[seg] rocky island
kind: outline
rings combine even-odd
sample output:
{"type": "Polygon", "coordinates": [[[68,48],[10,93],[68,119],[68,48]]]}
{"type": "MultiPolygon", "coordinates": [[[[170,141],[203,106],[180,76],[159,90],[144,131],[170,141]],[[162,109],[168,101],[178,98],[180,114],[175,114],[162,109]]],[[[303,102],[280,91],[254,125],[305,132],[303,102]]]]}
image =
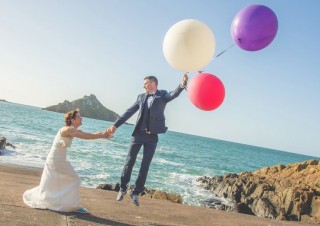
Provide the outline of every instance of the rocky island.
{"type": "Polygon", "coordinates": [[[71,101],[66,100],[62,103],[44,108],[41,109],[51,111],[62,113],[65,113],[72,110],[79,108],[82,116],[85,117],[89,118],[102,120],[114,122],[119,116],[117,113],[108,109],[102,105],[95,95],[91,94],[90,96],[84,96],[83,98],[75,100],[70,102],[71,101]]]}
{"type": "Polygon", "coordinates": [[[211,191],[216,195],[217,199],[207,200],[205,204],[209,207],[233,211],[257,216],[267,218],[280,220],[297,221],[312,223],[320,223],[320,162],[317,160],[310,160],[302,162],[288,165],[279,165],[268,167],[252,172],[245,172],[238,174],[229,174],[222,176],[209,177],[204,176],[197,179],[204,188],[211,191]],[[232,205],[227,207],[218,202],[219,198],[221,200],[225,199],[229,200],[232,205]]]}

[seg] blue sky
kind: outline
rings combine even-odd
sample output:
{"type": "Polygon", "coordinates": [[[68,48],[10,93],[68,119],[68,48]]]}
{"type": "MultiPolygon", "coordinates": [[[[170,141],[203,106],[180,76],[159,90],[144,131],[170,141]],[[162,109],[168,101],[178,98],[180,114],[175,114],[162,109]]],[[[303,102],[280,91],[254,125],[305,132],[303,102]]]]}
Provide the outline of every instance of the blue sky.
{"type": "MultiPolygon", "coordinates": [[[[267,6],[273,10],[277,16],[279,25],[277,35],[271,44],[264,49],[254,52],[245,51],[235,46],[208,64],[203,70],[219,77],[225,86],[226,95],[223,103],[218,109],[211,111],[203,111],[192,105],[186,92],[167,106],[166,113],[166,123],[170,130],[247,144],[320,157],[320,145],[319,141],[320,127],[320,99],[319,46],[320,34],[319,30],[320,18],[318,14],[320,1],[283,0],[257,1],[242,0],[216,1],[179,0],[173,1],[124,0],[66,1],[0,0],[0,76],[1,80],[0,99],[33,106],[44,107],[68,100],[71,101],[94,93],[103,105],[121,115],[133,103],[139,93],[143,92],[143,78],[151,73],[159,78],[159,88],[171,91],[180,83],[183,73],[171,67],[163,56],[162,45],[165,34],[172,25],[184,19],[195,19],[207,24],[215,35],[216,55],[233,44],[230,29],[233,18],[240,9],[252,4],[259,4],[267,6]]],[[[191,73],[188,78],[192,79],[197,73],[191,73]]],[[[135,123],[136,115],[128,122],[135,123]]]]}

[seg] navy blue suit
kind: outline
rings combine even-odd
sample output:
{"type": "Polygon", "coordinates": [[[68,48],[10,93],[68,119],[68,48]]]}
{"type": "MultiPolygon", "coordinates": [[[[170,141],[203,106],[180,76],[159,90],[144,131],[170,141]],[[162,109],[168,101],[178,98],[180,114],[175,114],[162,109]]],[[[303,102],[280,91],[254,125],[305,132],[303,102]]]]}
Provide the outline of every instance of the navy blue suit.
{"type": "Polygon", "coordinates": [[[137,195],[143,191],[150,165],[157,146],[159,133],[165,133],[167,130],[165,123],[164,111],[167,103],[179,96],[179,94],[184,90],[179,85],[176,89],[168,93],[166,90],[157,90],[153,98],[150,108],[147,107],[147,93],[139,94],[135,102],[113,125],[118,128],[139,110],[139,114],[137,118],[137,122],[134,128],[132,135],[131,143],[124,168],[123,169],[121,177],[121,190],[125,191],[130,180],[133,166],[134,166],[136,159],[142,145],[143,147],[143,157],[138,177],[136,181],[133,193],[137,195]]]}

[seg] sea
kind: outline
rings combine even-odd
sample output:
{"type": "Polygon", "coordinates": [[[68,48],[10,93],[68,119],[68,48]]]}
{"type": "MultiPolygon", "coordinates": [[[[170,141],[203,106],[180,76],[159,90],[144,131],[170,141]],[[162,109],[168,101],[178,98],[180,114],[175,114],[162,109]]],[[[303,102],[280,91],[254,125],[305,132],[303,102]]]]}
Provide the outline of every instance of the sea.
{"type": "MultiPolygon", "coordinates": [[[[311,159],[320,159],[315,157],[254,146],[215,139],[170,131],[165,134],[159,135],[159,142],[149,172],[145,186],[149,189],[155,189],[174,194],[180,194],[185,205],[202,206],[203,201],[209,198],[215,198],[213,193],[206,190],[197,183],[196,179],[201,176],[220,176],[230,173],[251,172],[264,167],[282,164],[286,165],[311,159]]],[[[47,155],[50,150],[53,140],[57,132],[64,124],[64,114],[44,110],[38,107],[0,101],[0,135],[5,136],[8,142],[14,145],[15,149],[9,146],[1,151],[0,164],[30,167],[43,168],[47,155]]],[[[77,172],[81,180],[81,186],[92,188],[104,183],[115,184],[120,182],[120,177],[127,154],[134,125],[124,124],[117,131],[113,139],[85,140],[74,138],[72,145],[67,154],[69,160],[77,172]]],[[[110,126],[112,122],[93,119],[83,117],[82,125],[80,129],[87,132],[103,131],[110,126]]],[[[129,185],[133,185],[138,173],[142,157],[142,149],[138,156],[129,185]]],[[[223,201],[227,203],[228,199],[223,201]]]]}

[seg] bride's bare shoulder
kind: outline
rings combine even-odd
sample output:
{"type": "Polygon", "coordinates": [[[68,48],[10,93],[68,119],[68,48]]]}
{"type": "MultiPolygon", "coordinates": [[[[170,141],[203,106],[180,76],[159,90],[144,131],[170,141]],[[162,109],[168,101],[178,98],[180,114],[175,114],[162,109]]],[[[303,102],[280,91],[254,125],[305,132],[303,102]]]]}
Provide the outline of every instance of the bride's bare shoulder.
{"type": "Polygon", "coordinates": [[[72,137],[73,132],[74,134],[75,128],[70,126],[69,126],[65,126],[61,128],[60,131],[60,135],[64,137],[72,137]]]}

